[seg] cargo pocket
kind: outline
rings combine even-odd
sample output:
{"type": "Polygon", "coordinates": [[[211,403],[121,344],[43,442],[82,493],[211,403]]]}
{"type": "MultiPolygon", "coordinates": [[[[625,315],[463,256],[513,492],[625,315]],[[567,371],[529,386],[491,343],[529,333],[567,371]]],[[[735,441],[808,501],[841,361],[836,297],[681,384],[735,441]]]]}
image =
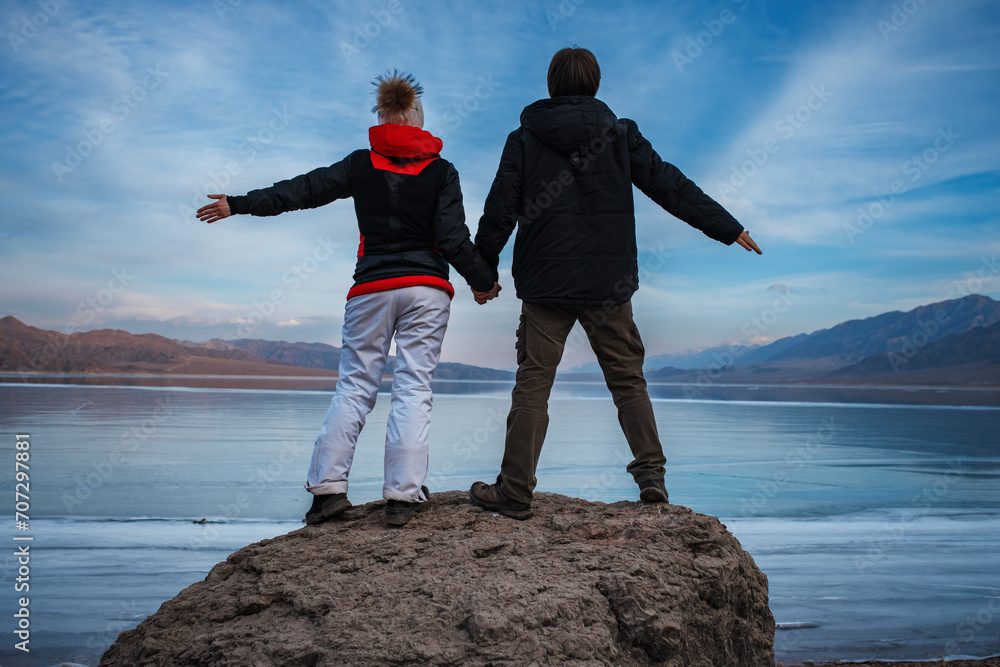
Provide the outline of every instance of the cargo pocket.
{"type": "Polygon", "coordinates": [[[632,353],[638,355],[639,359],[644,359],[644,347],[636,324],[633,321],[629,333],[629,348],[632,353]]]}
{"type": "Polygon", "coordinates": [[[520,366],[526,359],[525,334],[526,327],[524,314],[522,313],[519,320],[519,324],[516,331],[516,338],[515,347],[517,364],[520,366]]]}

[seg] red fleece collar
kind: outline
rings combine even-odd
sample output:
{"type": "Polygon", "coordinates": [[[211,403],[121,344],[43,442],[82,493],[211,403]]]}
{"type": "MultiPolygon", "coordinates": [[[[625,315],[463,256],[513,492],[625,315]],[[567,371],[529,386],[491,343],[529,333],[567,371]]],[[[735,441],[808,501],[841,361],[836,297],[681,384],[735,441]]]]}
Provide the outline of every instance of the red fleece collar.
{"type": "Polygon", "coordinates": [[[420,128],[393,124],[382,124],[370,128],[369,136],[372,149],[383,156],[390,157],[421,159],[437,157],[443,146],[442,140],[420,128]]]}

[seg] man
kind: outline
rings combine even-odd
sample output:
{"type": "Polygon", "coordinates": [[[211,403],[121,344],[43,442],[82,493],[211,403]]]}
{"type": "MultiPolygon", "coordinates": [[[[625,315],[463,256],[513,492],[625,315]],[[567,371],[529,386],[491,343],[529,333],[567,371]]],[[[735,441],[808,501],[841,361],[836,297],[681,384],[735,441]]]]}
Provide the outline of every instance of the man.
{"type": "MultiPolygon", "coordinates": [[[[516,344],[518,367],[500,472],[495,483],[475,482],[469,492],[472,503],[517,519],[530,518],[536,467],[548,424],[547,401],[568,333],[579,320],[595,352],[618,411],[619,422],[635,459],[626,467],[638,485],[644,502],[668,502],[664,479],[664,456],[642,370],[644,349],[632,315],[630,298],[639,286],[632,184],[666,210],[716,240],[762,253],[737,220],[673,166],[662,161],[631,120],[619,119],[595,96],[600,82],[600,68],[591,51],[569,47],[554,54],[548,72],[549,97],[523,109],[520,128],[509,134],[479,227],[475,242],[485,261],[495,269],[502,249],[517,225],[512,272],[522,309],[516,344]]],[[[473,291],[479,304],[496,297],[495,291],[473,291]]]]}

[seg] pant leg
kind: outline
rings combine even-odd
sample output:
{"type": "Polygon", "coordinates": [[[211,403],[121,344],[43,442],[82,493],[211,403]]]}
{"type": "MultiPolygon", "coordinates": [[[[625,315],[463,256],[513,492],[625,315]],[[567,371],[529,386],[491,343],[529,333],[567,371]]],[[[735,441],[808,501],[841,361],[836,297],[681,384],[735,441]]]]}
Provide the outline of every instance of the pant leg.
{"type": "Polygon", "coordinates": [[[394,320],[388,291],[354,297],[347,302],[342,336],[343,342],[336,390],[316,441],[305,486],[311,492],[318,495],[347,492],[349,474],[358,437],[370,412],[375,404],[393,333],[394,320]]]}
{"type": "Polygon", "coordinates": [[[586,309],[580,313],[580,320],[598,360],[618,411],[618,419],[634,458],[627,468],[637,482],[663,478],[665,459],[643,373],[644,348],[632,315],[631,303],[627,302],[618,306],[586,309]]]}
{"type": "Polygon", "coordinates": [[[576,321],[574,313],[569,309],[556,305],[530,304],[524,303],[517,333],[517,347],[518,367],[510,412],[508,416],[504,454],[500,470],[501,488],[506,496],[516,501],[530,503],[537,480],[535,474],[548,423],[547,403],[558,365],[562,356],[566,339],[576,321]]]}
{"type": "Polygon", "coordinates": [[[433,399],[430,383],[434,370],[438,363],[450,313],[450,296],[441,289],[425,286],[416,286],[393,290],[397,300],[395,329],[396,356],[385,450],[385,478],[383,490],[383,498],[412,502],[427,500],[420,491],[428,473],[428,460],[430,415],[433,399]]]}

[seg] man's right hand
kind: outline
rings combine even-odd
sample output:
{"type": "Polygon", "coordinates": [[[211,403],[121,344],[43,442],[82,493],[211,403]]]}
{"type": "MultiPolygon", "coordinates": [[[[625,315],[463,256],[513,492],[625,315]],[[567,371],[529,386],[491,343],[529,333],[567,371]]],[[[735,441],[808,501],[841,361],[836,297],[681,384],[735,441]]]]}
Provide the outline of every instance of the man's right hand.
{"type": "Polygon", "coordinates": [[[762,252],[750,236],[746,230],[744,230],[735,242],[748,251],[755,252],[759,255],[763,253],[762,252]]]}

